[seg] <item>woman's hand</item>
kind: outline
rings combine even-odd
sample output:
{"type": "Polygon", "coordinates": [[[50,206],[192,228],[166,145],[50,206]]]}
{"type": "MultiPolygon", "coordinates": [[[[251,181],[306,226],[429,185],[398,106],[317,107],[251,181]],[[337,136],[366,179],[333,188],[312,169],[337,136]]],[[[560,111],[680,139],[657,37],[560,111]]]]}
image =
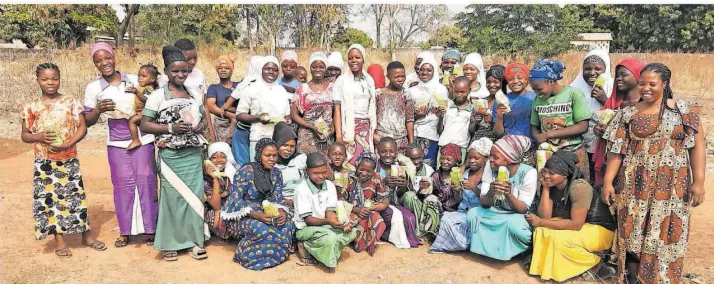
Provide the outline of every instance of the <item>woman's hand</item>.
{"type": "Polygon", "coordinates": [[[511,184],[508,182],[499,182],[497,181],[491,184],[491,188],[497,190],[495,191],[504,195],[510,195],[511,193],[511,184]]]}
{"type": "Polygon", "coordinates": [[[270,124],[270,118],[269,114],[265,113],[264,113],[259,116],[260,123],[261,122],[263,124],[270,124]]]}
{"type": "Polygon", "coordinates": [[[541,221],[542,219],[536,215],[531,213],[526,213],[525,216],[525,218],[529,224],[533,227],[541,227],[541,221]]]}
{"type": "Polygon", "coordinates": [[[593,128],[593,132],[596,136],[600,138],[603,136],[605,129],[605,125],[600,123],[597,123],[593,128]]]}
{"type": "Polygon", "coordinates": [[[502,119],[505,114],[507,114],[507,107],[499,104],[496,110],[496,116],[500,119],[498,120],[502,119]]]}
{"type": "Polygon", "coordinates": [[[138,89],[132,85],[131,85],[127,87],[126,86],[125,92],[127,93],[131,93],[137,95],[138,93],[138,89]]]}
{"type": "Polygon", "coordinates": [[[370,208],[364,207],[362,207],[357,209],[357,214],[361,220],[362,219],[368,218],[371,212],[370,208]]]}
{"type": "Polygon", "coordinates": [[[183,122],[179,123],[172,124],[172,129],[174,133],[183,134],[192,131],[191,124],[189,123],[181,123],[183,122]]]}
{"type": "Polygon", "coordinates": [[[705,191],[703,185],[694,184],[690,186],[689,190],[691,195],[692,203],[692,207],[696,207],[700,205],[704,202],[705,198],[705,191]]]}
{"type": "Polygon", "coordinates": [[[98,102],[97,108],[101,114],[102,113],[109,111],[114,111],[115,109],[115,104],[113,100],[109,99],[105,99],[98,102]]]}
{"type": "Polygon", "coordinates": [[[39,139],[38,143],[39,142],[43,142],[47,144],[52,144],[58,136],[55,132],[40,132],[42,133],[38,133],[39,139]]]}
{"type": "Polygon", "coordinates": [[[605,92],[602,86],[596,85],[595,85],[591,92],[591,96],[600,102],[604,104],[607,100],[607,97],[605,92]]]}
{"type": "Polygon", "coordinates": [[[481,122],[484,118],[484,114],[479,112],[475,112],[473,117],[474,121],[479,122],[481,122]]]}
{"type": "Polygon", "coordinates": [[[440,107],[436,108],[436,110],[435,115],[440,118],[444,118],[443,117],[445,113],[446,109],[442,107],[440,107]]]}
{"type": "Polygon", "coordinates": [[[203,133],[204,129],[204,125],[201,121],[201,123],[198,123],[195,128],[194,126],[192,129],[192,132],[196,134],[200,134],[203,133]]]}
{"type": "Polygon", "coordinates": [[[279,209],[279,214],[276,218],[275,216],[275,222],[279,225],[284,225],[287,220],[287,216],[284,210],[283,209],[279,209]]]}
{"type": "Polygon", "coordinates": [[[612,184],[608,184],[607,181],[603,186],[601,190],[602,198],[603,202],[609,206],[613,203],[614,203],[616,196],[615,190],[612,184]]]}

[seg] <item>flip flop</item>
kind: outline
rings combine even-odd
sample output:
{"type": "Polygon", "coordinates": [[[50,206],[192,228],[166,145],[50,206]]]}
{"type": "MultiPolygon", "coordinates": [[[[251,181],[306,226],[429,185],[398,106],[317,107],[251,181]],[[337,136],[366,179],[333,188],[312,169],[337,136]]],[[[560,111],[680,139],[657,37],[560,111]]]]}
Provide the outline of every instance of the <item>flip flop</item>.
{"type": "Polygon", "coordinates": [[[115,243],[114,243],[116,248],[119,248],[127,246],[129,242],[129,237],[127,236],[125,237],[120,237],[116,239],[115,243]]]}
{"type": "Polygon", "coordinates": [[[67,247],[63,247],[65,248],[55,249],[55,254],[59,257],[70,257],[73,255],[67,247]]]}
{"type": "Polygon", "coordinates": [[[85,243],[85,245],[92,248],[97,251],[103,251],[107,249],[107,247],[105,243],[97,240],[94,240],[92,243],[88,244],[85,243]]]}
{"type": "Polygon", "coordinates": [[[178,259],[177,256],[177,252],[175,251],[164,251],[163,254],[163,259],[166,261],[175,261],[178,259]]]}
{"type": "Polygon", "coordinates": [[[191,257],[197,260],[199,260],[207,258],[207,253],[205,249],[197,246],[194,246],[189,254],[191,257]]]}

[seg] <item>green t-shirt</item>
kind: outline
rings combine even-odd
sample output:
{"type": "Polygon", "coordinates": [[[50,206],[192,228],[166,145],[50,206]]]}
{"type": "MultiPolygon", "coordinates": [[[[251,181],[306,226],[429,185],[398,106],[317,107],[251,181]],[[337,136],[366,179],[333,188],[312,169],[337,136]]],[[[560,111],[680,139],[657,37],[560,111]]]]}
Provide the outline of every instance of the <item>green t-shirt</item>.
{"type": "MultiPolygon", "coordinates": [[[[531,116],[531,125],[540,127],[541,131],[560,129],[571,126],[577,123],[591,118],[591,114],[587,100],[580,89],[568,86],[564,86],[561,92],[555,95],[552,95],[546,99],[536,96],[533,105],[531,116]]],[[[583,140],[582,135],[580,136],[564,139],[550,139],[549,142],[555,146],[565,150],[575,150],[583,144],[583,140]]]]}

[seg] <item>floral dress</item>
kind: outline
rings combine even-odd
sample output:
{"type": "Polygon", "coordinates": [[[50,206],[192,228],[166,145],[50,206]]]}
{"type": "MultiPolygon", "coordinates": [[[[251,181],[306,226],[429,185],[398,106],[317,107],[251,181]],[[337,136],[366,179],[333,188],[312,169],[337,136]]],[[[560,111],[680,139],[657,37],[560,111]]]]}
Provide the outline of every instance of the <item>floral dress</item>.
{"type": "Polygon", "coordinates": [[[408,140],[406,124],[409,122],[414,122],[414,117],[415,111],[414,102],[410,96],[406,94],[404,90],[395,94],[390,94],[383,92],[380,88],[377,92],[376,100],[377,124],[375,134],[382,137],[390,137],[396,140],[400,154],[404,155],[409,142],[408,140]]]}
{"type": "MultiPolygon", "coordinates": [[[[90,230],[88,219],[87,203],[75,145],[64,151],[54,152],[49,144],[41,142],[33,144],[35,155],[33,181],[33,212],[36,240],[43,240],[47,235],[58,234],[77,234],[90,230]]],[[[76,99],[64,96],[54,103],[44,103],[39,96],[24,107],[21,116],[25,127],[32,133],[39,133],[51,130],[59,135],[61,142],[68,141],[73,137],[77,130],[83,109],[81,102],[76,99]]]]}
{"type": "Polygon", "coordinates": [[[626,253],[636,255],[640,260],[637,278],[643,283],[677,283],[682,281],[684,259],[687,247],[689,233],[692,196],[689,187],[692,183],[691,167],[688,150],[695,146],[695,135],[699,132],[701,107],[697,104],[683,101],[676,101],[676,109],[666,109],[660,119],[659,114],[648,115],[639,113],[635,106],[624,107],[610,123],[602,138],[609,142],[608,152],[623,155],[623,160],[618,176],[620,181],[616,184],[618,229],[617,234],[618,261],[621,283],[624,279],[626,253]]]}
{"type": "MultiPolygon", "coordinates": [[[[350,219],[353,224],[356,224],[357,236],[352,246],[357,253],[366,250],[369,255],[373,255],[376,249],[376,243],[382,236],[386,228],[386,224],[383,219],[377,211],[372,211],[370,215],[366,218],[361,218],[356,214],[350,214],[350,219]]],[[[350,182],[346,190],[346,199],[342,199],[356,207],[365,207],[365,201],[369,200],[374,205],[381,202],[388,197],[388,192],[387,188],[381,185],[381,178],[376,173],[370,178],[362,182],[354,175],[350,176],[350,182]]]]}
{"type": "MultiPolygon", "coordinates": [[[[311,89],[309,84],[303,84],[296,89],[295,96],[293,103],[306,122],[314,124],[321,119],[329,127],[330,132],[334,132],[333,117],[332,87],[331,83],[325,90],[320,91],[311,89]]],[[[330,136],[324,139],[320,139],[312,130],[300,127],[297,132],[298,138],[298,148],[301,153],[308,154],[318,151],[327,157],[329,145],[334,141],[334,137],[330,136]]]]}
{"type": "MultiPolygon", "coordinates": [[[[254,163],[243,165],[238,172],[221,217],[229,222],[237,222],[237,234],[241,239],[236,248],[234,261],[249,269],[258,271],[278,265],[286,260],[293,251],[293,237],[296,229],[290,219],[284,225],[273,225],[254,219],[249,216],[250,211],[263,211],[261,204],[263,200],[254,183],[254,163]]],[[[287,211],[285,201],[282,195],[283,182],[281,172],[275,167],[271,172],[271,179],[273,187],[272,193],[266,199],[287,211]]]]}
{"type": "MultiPolygon", "coordinates": [[[[210,176],[204,178],[205,198],[205,214],[204,218],[206,223],[207,223],[212,234],[223,240],[226,240],[233,236],[237,236],[237,227],[235,222],[224,222],[220,217],[220,210],[214,210],[207,201],[213,196],[213,180],[210,176]]],[[[221,195],[221,200],[220,204],[222,209],[224,207],[228,198],[229,189],[231,184],[227,177],[219,178],[219,192],[221,195]]]]}

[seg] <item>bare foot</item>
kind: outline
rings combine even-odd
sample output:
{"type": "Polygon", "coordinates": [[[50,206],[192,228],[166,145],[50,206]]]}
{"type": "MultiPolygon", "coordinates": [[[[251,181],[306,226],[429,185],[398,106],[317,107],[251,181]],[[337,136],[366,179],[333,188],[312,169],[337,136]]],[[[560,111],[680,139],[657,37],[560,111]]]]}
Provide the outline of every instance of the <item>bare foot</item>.
{"type": "Polygon", "coordinates": [[[136,148],[140,146],[142,144],[140,140],[136,139],[137,140],[132,140],[132,142],[128,145],[127,150],[131,150],[136,148]]]}

